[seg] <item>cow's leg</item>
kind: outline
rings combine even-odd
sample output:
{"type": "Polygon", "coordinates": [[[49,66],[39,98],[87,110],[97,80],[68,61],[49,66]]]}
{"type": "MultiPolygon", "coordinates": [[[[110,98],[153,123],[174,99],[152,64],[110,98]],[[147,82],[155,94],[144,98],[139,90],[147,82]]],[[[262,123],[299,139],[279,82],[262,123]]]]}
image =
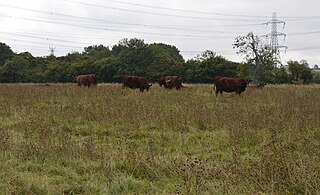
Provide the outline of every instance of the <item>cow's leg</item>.
{"type": "MultiPolygon", "coordinates": [[[[217,88],[215,92],[216,92],[216,98],[218,96],[219,90],[217,88]]],[[[221,92],[220,91],[220,93],[221,93],[221,92]]]]}
{"type": "Polygon", "coordinates": [[[240,97],[241,91],[239,88],[236,90],[236,95],[237,93],[240,97]]]}

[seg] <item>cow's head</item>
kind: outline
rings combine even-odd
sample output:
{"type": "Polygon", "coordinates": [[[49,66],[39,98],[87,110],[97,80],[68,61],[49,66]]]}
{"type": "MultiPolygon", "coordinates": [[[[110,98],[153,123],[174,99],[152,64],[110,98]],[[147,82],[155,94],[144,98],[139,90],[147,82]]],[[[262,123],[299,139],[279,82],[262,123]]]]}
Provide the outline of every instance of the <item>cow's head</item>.
{"type": "Polygon", "coordinates": [[[213,79],[213,83],[215,83],[221,78],[223,77],[221,76],[215,76],[213,79]]]}
{"type": "Polygon", "coordinates": [[[250,79],[245,79],[246,85],[249,85],[250,81],[251,82],[253,81],[250,79]]]}
{"type": "Polygon", "coordinates": [[[73,80],[72,81],[73,83],[77,82],[77,77],[79,76],[74,76],[73,80]]]}
{"type": "Polygon", "coordinates": [[[147,82],[146,89],[148,92],[149,88],[153,85],[148,83],[147,82]]]}
{"type": "Polygon", "coordinates": [[[165,84],[164,78],[160,78],[158,81],[159,86],[162,87],[162,85],[166,85],[165,84]]]}

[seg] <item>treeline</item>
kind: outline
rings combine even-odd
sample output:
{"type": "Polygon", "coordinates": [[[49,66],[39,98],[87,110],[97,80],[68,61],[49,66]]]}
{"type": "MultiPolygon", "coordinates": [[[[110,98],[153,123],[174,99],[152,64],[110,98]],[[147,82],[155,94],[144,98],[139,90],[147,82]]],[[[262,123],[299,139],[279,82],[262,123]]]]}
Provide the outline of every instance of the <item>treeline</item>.
{"type": "MultiPolygon", "coordinates": [[[[134,75],[146,77],[148,81],[153,82],[165,75],[178,75],[182,77],[184,82],[195,83],[211,83],[214,76],[219,75],[234,77],[239,77],[254,78],[257,71],[256,67],[252,62],[242,63],[238,63],[230,61],[212,51],[207,51],[190,60],[185,61],[177,47],[161,43],[146,44],[142,39],[123,39],[118,44],[111,47],[111,48],[100,45],[86,47],[82,52],[73,52],[61,57],[55,57],[54,55],[42,57],[35,57],[27,52],[17,54],[13,52],[9,46],[4,43],[0,43],[0,82],[5,83],[28,82],[42,83],[47,82],[71,82],[74,76],[80,74],[94,73],[98,75],[99,82],[119,82],[122,75],[134,75]]],[[[264,64],[263,70],[259,70],[259,81],[271,83],[293,83],[301,81],[305,83],[317,82],[320,80],[312,76],[310,69],[299,63],[291,60],[287,65],[280,68],[273,67],[273,64],[264,64]]]]}

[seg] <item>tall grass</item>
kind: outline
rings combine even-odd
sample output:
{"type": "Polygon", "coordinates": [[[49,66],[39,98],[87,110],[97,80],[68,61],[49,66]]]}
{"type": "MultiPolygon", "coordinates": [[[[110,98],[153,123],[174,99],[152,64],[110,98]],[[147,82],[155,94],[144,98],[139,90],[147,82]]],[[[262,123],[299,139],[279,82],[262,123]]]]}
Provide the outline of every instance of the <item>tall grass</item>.
{"type": "Polygon", "coordinates": [[[262,90],[247,90],[240,96],[231,94],[215,97],[211,85],[190,85],[187,89],[170,91],[153,85],[148,93],[141,93],[137,90],[125,89],[116,84],[109,85],[102,84],[94,88],[81,88],[74,85],[56,85],[44,86],[13,84],[0,86],[0,191],[4,194],[251,194],[320,194],[320,85],[298,86],[289,85],[269,86],[262,90]]]}

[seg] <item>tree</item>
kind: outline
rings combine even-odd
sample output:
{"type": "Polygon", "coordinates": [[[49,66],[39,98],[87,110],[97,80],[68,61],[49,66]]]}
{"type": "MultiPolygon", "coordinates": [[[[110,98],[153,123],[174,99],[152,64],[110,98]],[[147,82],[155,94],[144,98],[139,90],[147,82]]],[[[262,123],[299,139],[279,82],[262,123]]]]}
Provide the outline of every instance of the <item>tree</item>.
{"type": "Polygon", "coordinates": [[[133,38],[135,39],[122,39],[118,44],[113,46],[111,51],[113,55],[117,56],[122,67],[121,68],[124,72],[124,74],[127,74],[141,76],[145,76],[146,74],[146,69],[148,65],[146,61],[146,54],[148,45],[144,43],[144,40],[133,38]]]}
{"type": "Polygon", "coordinates": [[[105,58],[111,56],[111,52],[109,48],[102,45],[92,45],[94,46],[89,46],[84,48],[84,50],[83,54],[91,56],[97,58],[95,59],[100,59],[105,58]]]}
{"type": "Polygon", "coordinates": [[[30,74],[28,74],[30,65],[29,61],[20,56],[16,56],[10,60],[7,60],[5,64],[1,67],[0,72],[1,78],[1,82],[29,82],[30,74]]]}
{"type": "Polygon", "coordinates": [[[216,53],[212,51],[208,50],[199,55],[194,59],[190,60],[188,60],[184,66],[185,66],[185,70],[183,75],[186,79],[187,82],[207,83],[211,83],[214,77],[220,75],[232,77],[236,76],[237,71],[237,67],[236,63],[231,62],[227,60],[223,57],[219,55],[216,55],[216,53]]]}
{"type": "Polygon", "coordinates": [[[121,74],[122,76],[121,69],[119,69],[120,65],[117,57],[113,56],[110,57],[101,59],[102,60],[96,61],[96,66],[100,68],[98,72],[98,79],[104,82],[120,82],[121,74]]]}
{"type": "Polygon", "coordinates": [[[237,76],[240,77],[250,79],[252,79],[252,72],[254,72],[252,64],[246,63],[241,63],[236,67],[238,67],[237,76]]]}
{"type": "Polygon", "coordinates": [[[183,57],[181,56],[180,52],[175,46],[159,43],[155,43],[148,45],[145,57],[145,63],[147,64],[146,71],[146,75],[147,79],[153,81],[157,80],[161,77],[167,75],[179,75],[182,64],[184,61],[183,57]]]}
{"type": "Polygon", "coordinates": [[[240,36],[236,38],[233,47],[238,49],[237,53],[240,54],[245,55],[245,59],[248,64],[252,64],[253,66],[253,78],[254,82],[267,81],[271,78],[272,70],[275,63],[275,61],[273,57],[273,53],[271,49],[267,47],[263,47],[258,37],[251,32],[244,36],[240,36]]]}
{"type": "Polygon", "coordinates": [[[312,80],[312,76],[313,78],[310,68],[306,67],[305,64],[300,63],[296,61],[289,61],[288,64],[288,66],[290,74],[291,81],[295,83],[296,82],[310,83],[312,80]]]}
{"type": "Polygon", "coordinates": [[[5,61],[11,59],[12,59],[12,58],[14,55],[14,53],[9,46],[4,43],[0,43],[0,66],[4,65],[5,61]]]}
{"type": "Polygon", "coordinates": [[[52,61],[50,62],[49,62],[45,75],[44,81],[47,82],[71,82],[73,77],[70,74],[68,70],[68,65],[64,63],[59,63],[59,61],[52,61]]]}
{"type": "Polygon", "coordinates": [[[274,76],[271,82],[271,83],[280,84],[288,83],[290,82],[290,78],[287,70],[286,67],[282,66],[279,68],[274,68],[273,70],[273,74],[274,76]]]}

